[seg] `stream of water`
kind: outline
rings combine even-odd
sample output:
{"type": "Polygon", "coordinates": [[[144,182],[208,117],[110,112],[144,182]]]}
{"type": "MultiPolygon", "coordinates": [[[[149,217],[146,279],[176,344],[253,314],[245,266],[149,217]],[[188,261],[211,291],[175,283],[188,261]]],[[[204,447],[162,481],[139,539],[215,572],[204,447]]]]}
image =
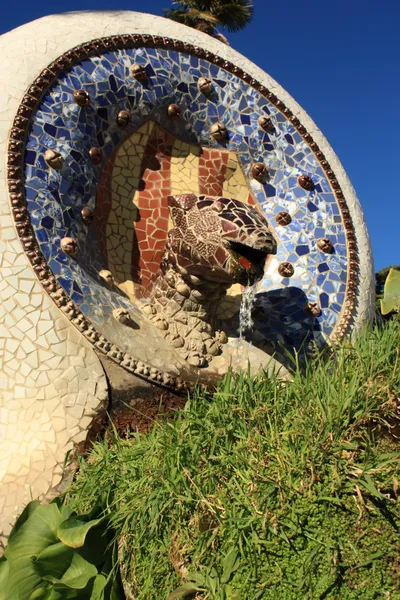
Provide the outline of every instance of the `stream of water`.
{"type": "Polygon", "coordinates": [[[256,292],[256,284],[252,284],[248,283],[243,291],[239,315],[239,330],[240,340],[242,340],[244,332],[252,327],[254,323],[252,317],[252,310],[254,303],[256,292]]]}

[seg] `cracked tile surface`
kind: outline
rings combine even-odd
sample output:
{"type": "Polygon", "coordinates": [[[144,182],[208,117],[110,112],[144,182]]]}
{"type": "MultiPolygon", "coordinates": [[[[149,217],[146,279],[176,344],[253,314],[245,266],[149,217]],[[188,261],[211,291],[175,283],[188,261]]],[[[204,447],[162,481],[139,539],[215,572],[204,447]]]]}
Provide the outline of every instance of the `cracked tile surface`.
{"type": "MultiPolygon", "coordinates": [[[[360,256],[359,272],[360,288],[355,314],[355,326],[361,326],[373,312],[373,267],[370,246],[363,216],[353,189],[339,161],[318,128],[296,103],[275,81],[239,54],[208,36],[161,18],[137,13],[113,11],[86,13],[85,18],[79,13],[46,17],[4,35],[0,39],[3,60],[0,69],[2,92],[0,111],[0,391],[0,500],[1,528],[6,535],[12,522],[29,499],[44,494],[59,481],[65,453],[73,443],[83,439],[90,417],[107,396],[105,377],[97,357],[90,345],[53,303],[37,280],[19,241],[11,215],[4,170],[6,145],[11,123],[24,92],[41,70],[57,57],[79,43],[111,34],[136,32],[170,36],[204,47],[237,64],[277,94],[309,130],[333,167],[348,202],[355,228],[360,256]]],[[[281,121],[281,135],[265,163],[274,171],[278,203],[271,207],[267,190],[261,190],[259,184],[252,185],[252,192],[257,198],[262,193],[262,202],[272,215],[284,209],[291,211],[296,190],[289,162],[301,150],[293,132],[281,121]],[[286,164],[285,168],[278,168],[279,160],[286,164]]],[[[131,160],[130,176],[136,182],[140,157],[152,131],[149,124],[148,131],[142,131],[123,148],[112,164],[112,215],[137,225],[133,207],[137,200],[129,195],[132,187],[126,184],[127,159],[131,160]],[[132,144],[137,144],[137,151],[132,151],[132,144]]],[[[181,185],[192,188],[218,184],[208,181],[201,169],[206,168],[212,148],[199,157],[189,143],[186,147],[176,145],[168,164],[170,187],[178,194],[181,185]]],[[[133,256],[133,227],[125,227],[123,244],[112,217],[104,221],[104,236],[97,242],[105,247],[108,257],[119,277],[121,288],[129,297],[134,295],[134,278],[131,271],[127,272],[125,255],[133,256]]],[[[245,201],[248,187],[242,171],[249,161],[237,169],[237,148],[231,147],[211,159],[222,161],[218,168],[226,173],[219,183],[223,193],[245,201]]],[[[329,194],[311,157],[306,154],[298,160],[304,161],[321,184],[320,199],[310,207],[305,194],[298,198],[295,212],[300,224],[311,214],[317,218],[321,208],[320,202],[327,203],[329,194]]],[[[293,247],[293,239],[282,239],[286,258],[294,254],[300,265],[306,261],[307,228],[301,225],[293,247]]],[[[313,278],[320,277],[321,293],[340,295],[340,289],[335,290],[336,279],[330,281],[325,269],[313,278]]],[[[331,258],[336,265],[329,272],[339,275],[345,271],[345,254],[331,258]]],[[[40,214],[41,218],[60,218],[60,208],[53,203],[51,214],[40,214]]],[[[245,120],[234,135],[247,137],[250,124],[245,120]]],[[[266,277],[274,279],[277,265],[271,262],[266,277]]],[[[308,276],[304,267],[297,271],[304,287],[308,276]]],[[[334,310],[326,320],[327,331],[334,326],[334,310]]],[[[189,61],[186,74],[192,78],[195,67],[189,61]]],[[[155,178],[155,187],[163,180],[155,178]]],[[[143,229],[143,239],[150,230],[143,229]]],[[[165,66],[160,64],[160,77],[165,66]]],[[[342,235],[336,230],[329,235],[342,235]]],[[[151,60],[160,60],[155,54],[151,60]]],[[[52,130],[46,134],[52,138],[52,130]]]]}

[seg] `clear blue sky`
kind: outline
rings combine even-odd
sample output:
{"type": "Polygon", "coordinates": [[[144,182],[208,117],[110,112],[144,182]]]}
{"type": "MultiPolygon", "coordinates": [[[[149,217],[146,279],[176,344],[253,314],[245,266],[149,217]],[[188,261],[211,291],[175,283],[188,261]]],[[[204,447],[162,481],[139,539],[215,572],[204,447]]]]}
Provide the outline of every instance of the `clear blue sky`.
{"type": "MultiPolygon", "coordinates": [[[[399,191],[400,163],[400,115],[400,3],[396,0],[336,0],[330,3],[319,0],[287,0],[283,2],[269,2],[265,0],[255,0],[255,19],[243,32],[229,36],[231,45],[261,67],[279,82],[302,106],[311,116],[326,136],[341,160],[355,188],[365,213],[373,247],[376,271],[390,264],[400,264],[400,195],[399,191]]],[[[2,11],[0,34],[44,15],[71,10],[84,10],[129,9],[161,15],[169,0],[123,1],[114,4],[109,0],[72,0],[63,4],[43,0],[39,3],[25,0],[18,2],[7,2],[2,11]]]]}

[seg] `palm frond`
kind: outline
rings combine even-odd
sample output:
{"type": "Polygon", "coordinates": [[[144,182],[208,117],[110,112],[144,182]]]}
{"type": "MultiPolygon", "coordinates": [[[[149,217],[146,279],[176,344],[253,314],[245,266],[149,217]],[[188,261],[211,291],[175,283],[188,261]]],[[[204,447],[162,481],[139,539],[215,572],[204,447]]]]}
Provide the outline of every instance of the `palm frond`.
{"type": "Polygon", "coordinates": [[[230,32],[236,32],[241,30],[247,26],[253,18],[254,10],[253,0],[172,0],[172,5],[178,7],[165,10],[164,14],[168,18],[195,28],[201,29],[201,24],[208,23],[215,28],[218,25],[225,28],[230,32]]]}
{"type": "Polygon", "coordinates": [[[208,12],[204,12],[193,8],[185,10],[183,9],[169,9],[165,10],[164,15],[165,17],[178,22],[183,23],[189,26],[194,27],[201,21],[206,22],[213,26],[219,25],[219,20],[215,16],[208,12]]]}
{"type": "Polygon", "coordinates": [[[218,20],[221,26],[226,27],[229,32],[236,32],[246,27],[252,20],[254,13],[254,6],[252,0],[215,0],[212,7],[212,12],[218,20]]]}
{"type": "Polygon", "coordinates": [[[205,11],[210,12],[213,4],[216,0],[172,0],[172,4],[181,7],[181,10],[186,9],[194,8],[200,11],[205,11]]]}

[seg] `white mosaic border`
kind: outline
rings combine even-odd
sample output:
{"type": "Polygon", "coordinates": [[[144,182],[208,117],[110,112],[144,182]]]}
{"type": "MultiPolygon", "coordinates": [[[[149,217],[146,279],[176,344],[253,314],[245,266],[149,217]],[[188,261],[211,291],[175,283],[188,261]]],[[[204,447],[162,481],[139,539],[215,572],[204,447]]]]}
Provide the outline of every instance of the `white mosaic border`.
{"type": "Polygon", "coordinates": [[[7,533],[13,520],[30,498],[44,494],[59,481],[65,453],[75,441],[81,440],[95,410],[107,397],[106,380],[97,356],[89,344],[47,296],[29,264],[15,230],[6,189],[6,154],[9,128],[26,89],[47,65],[72,47],[95,38],[126,33],[137,33],[167,36],[200,46],[238,65],[274,93],[293,111],[315,140],[333,169],[345,196],[353,220],[360,256],[359,274],[360,280],[358,302],[355,317],[356,328],[361,327],[374,313],[374,274],[370,244],[363,215],[354,191],[337,157],[318,128],[296,102],[271,77],[231,48],[204,34],[160,17],[127,11],[89,12],[49,16],[20,27],[0,37],[0,104],[0,345],[2,354],[0,365],[0,529],[7,533]]]}

